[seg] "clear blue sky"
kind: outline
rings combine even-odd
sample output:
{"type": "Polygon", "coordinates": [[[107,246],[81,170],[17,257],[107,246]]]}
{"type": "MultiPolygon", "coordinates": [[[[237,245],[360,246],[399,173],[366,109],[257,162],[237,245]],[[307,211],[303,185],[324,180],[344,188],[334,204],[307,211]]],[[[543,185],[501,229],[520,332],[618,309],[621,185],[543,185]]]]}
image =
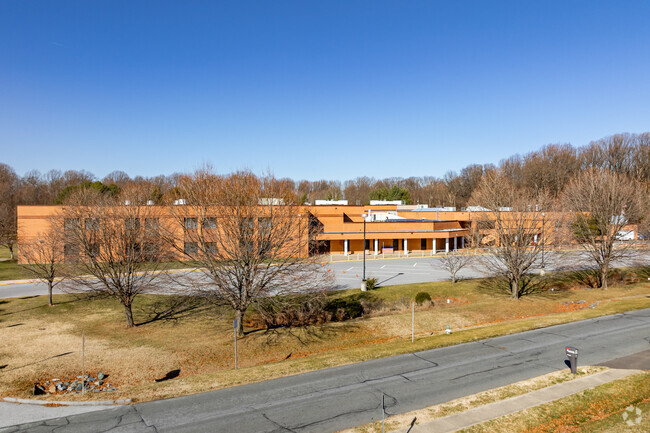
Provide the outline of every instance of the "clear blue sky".
{"type": "Polygon", "coordinates": [[[473,163],[494,163],[515,153],[525,153],[549,143],[570,143],[577,146],[614,133],[650,131],[650,1],[303,1],[264,0],[260,1],[64,1],[0,0],[0,161],[13,166],[20,175],[31,169],[86,169],[101,177],[115,169],[143,176],[189,171],[208,161],[221,173],[246,168],[259,172],[271,170],[276,176],[300,179],[441,175],[473,163]]]}

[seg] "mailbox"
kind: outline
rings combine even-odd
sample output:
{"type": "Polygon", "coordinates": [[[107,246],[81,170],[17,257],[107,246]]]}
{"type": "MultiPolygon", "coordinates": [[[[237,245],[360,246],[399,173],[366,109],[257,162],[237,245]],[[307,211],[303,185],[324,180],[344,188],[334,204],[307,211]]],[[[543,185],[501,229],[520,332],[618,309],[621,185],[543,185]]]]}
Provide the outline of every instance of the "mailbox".
{"type": "Polygon", "coordinates": [[[573,374],[577,374],[578,349],[574,347],[566,347],[566,354],[568,358],[570,365],[571,371],[573,374]]]}

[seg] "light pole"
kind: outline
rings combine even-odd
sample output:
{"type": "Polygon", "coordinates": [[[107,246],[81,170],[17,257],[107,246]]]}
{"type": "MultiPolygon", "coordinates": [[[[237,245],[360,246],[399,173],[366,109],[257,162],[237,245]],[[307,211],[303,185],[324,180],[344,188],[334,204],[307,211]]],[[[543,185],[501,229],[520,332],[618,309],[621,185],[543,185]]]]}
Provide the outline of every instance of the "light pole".
{"type": "Polygon", "coordinates": [[[367,290],[366,279],[366,219],[368,215],[366,213],[362,214],[363,220],[363,271],[361,284],[361,288],[362,292],[367,290]]]}
{"type": "Polygon", "coordinates": [[[544,244],[545,242],[544,234],[545,226],[545,213],[542,213],[542,223],[541,244],[541,248],[542,262],[541,267],[543,271],[545,268],[544,244]]]}

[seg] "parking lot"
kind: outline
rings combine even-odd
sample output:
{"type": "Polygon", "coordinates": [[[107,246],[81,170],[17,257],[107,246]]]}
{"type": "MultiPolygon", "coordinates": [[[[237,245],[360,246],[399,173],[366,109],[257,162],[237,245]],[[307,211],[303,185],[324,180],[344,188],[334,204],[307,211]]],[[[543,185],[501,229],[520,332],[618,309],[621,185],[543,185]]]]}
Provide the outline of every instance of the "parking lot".
{"type": "MultiPolygon", "coordinates": [[[[366,278],[376,278],[379,285],[388,285],[418,283],[434,281],[440,281],[449,279],[449,273],[440,267],[441,257],[423,257],[379,259],[366,258],[366,278]]],[[[363,260],[351,260],[334,262],[324,264],[327,268],[334,272],[339,289],[356,288],[360,287],[360,283],[363,275],[363,260]]],[[[481,276],[480,272],[469,266],[459,272],[458,276],[464,278],[473,278],[481,276]]]]}

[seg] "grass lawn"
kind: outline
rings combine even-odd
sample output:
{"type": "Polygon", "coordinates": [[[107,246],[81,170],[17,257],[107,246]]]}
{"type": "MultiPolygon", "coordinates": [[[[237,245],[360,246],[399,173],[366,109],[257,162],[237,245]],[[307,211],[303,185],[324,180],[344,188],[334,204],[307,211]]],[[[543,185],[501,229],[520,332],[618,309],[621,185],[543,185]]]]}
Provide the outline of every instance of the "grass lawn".
{"type": "MultiPolygon", "coordinates": [[[[10,253],[9,249],[3,246],[0,246],[0,259],[10,258],[10,253]]],[[[15,248],[14,251],[15,253],[15,248]]]]}
{"type": "Polygon", "coordinates": [[[11,261],[7,260],[5,261],[0,261],[0,281],[24,279],[29,279],[35,277],[30,272],[19,265],[17,263],[15,260],[11,261]]]}
{"type": "Polygon", "coordinates": [[[608,432],[612,433],[635,432],[650,432],[650,372],[645,372],[616,381],[546,404],[462,430],[467,433],[500,432],[528,432],[532,433],[573,432],[608,432]],[[632,425],[628,425],[622,415],[627,411],[627,419],[632,421],[632,425]],[[637,407],[641,412],[640,420],[636,412],[637,407]]]}
{"type": "MultiPolygon", "coordinates": [[[[291,329],[247,329],[247,335],[238,342],[240,370],[234,371],[232,312],[189,303],[175,305],[173,298],[162,296],[142,296],[136,300],[134,311],[137,327],[126,330],[123,310],[116,301],[104,299],[77,299],[70,295],[55,296],[56,306],[48,307],[45,296],[0,300],[0,396],[29,397],[34,381],[81,374],[81,333],[86,332],[86,371],[107,373],[118,391],[94,394],[85,398],[130,398],[141,401],[194,393],[391,355],[438,347],[624,311],[650,307],[650,282],[611,286],[609,290],[574,290],[551,292],[514,301],[504,296],[477,291],[478,281],[470,280],[453,285],[443,282],[386,287],[369,292],[374,301],[393,301],[390,306],[366,318],[291,329]],[[410,339],[411,321],[409,302],[418,291],[427,291],[434,298],[435,306],[421,307],[416,312],[416,338],[413,344],[410,339]],[[574,311],[565,303],[580,300],[595,307],[574,311]],[[178,378],[163,382],[153,382],[176,368],[181,370],[178,378]],[[450,336],[443,333],[447,324],[454,331],[450,336]]],[[[359,294],[357,289],[331,295],[341,297],[359,294]]]]}

